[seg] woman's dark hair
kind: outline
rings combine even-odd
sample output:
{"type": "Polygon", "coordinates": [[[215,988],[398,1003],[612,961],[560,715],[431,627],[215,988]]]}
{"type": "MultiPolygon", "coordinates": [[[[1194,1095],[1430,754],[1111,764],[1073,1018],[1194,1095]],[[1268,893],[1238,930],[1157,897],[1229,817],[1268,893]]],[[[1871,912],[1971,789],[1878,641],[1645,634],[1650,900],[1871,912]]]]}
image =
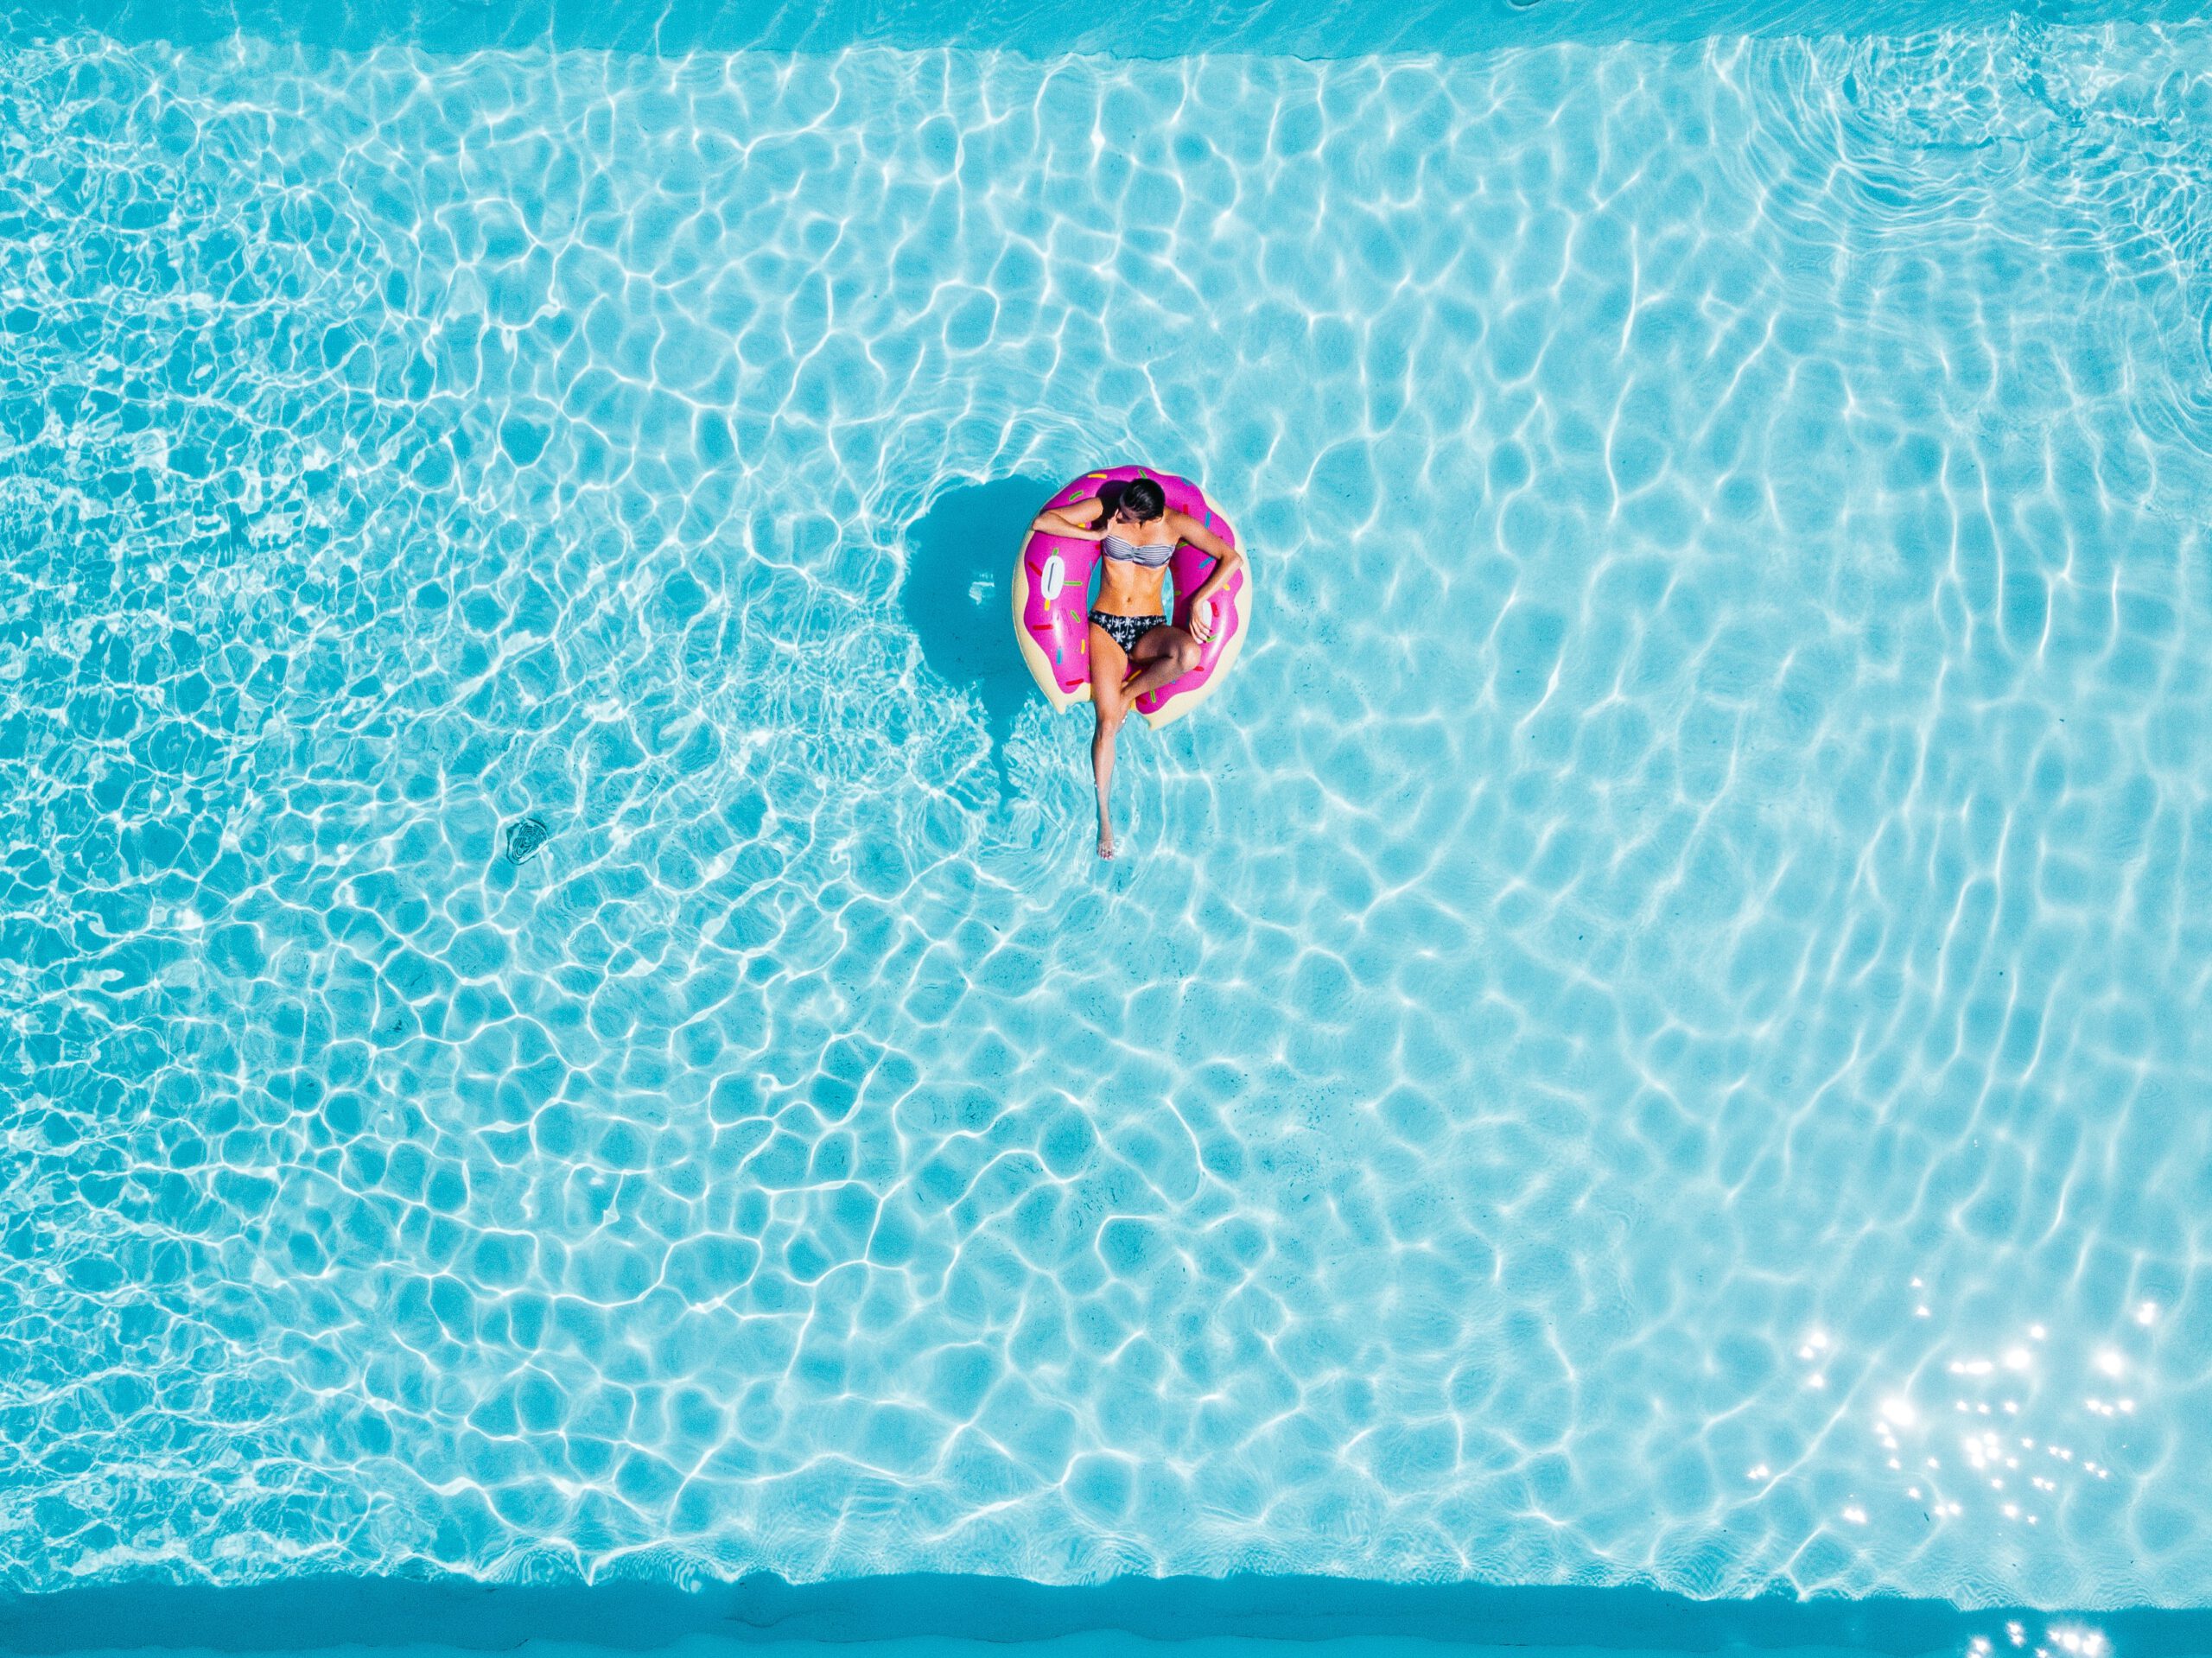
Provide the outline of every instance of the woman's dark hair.
{"type": "Polygon", "coordinates": [[[1140,477],[1128,481],[1120,497],[1119,506],[1138,522],[1147,522],[1160,518],[1167,508],[1164,488],[1151,477],[1140,477]]]}

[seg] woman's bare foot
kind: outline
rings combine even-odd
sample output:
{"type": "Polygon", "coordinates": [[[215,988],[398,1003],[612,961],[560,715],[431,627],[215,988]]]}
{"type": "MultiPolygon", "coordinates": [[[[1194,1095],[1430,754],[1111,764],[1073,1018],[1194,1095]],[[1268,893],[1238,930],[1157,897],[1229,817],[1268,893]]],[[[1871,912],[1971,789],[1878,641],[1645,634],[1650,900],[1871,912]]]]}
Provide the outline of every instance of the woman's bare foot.
{"type": "Polygon", "coordinates": [[[1102,823],[1098,842],[1098,854],[1102,860],[1112,860],[1116,855],[1116,847],[1110,826],[1102,823]]]}

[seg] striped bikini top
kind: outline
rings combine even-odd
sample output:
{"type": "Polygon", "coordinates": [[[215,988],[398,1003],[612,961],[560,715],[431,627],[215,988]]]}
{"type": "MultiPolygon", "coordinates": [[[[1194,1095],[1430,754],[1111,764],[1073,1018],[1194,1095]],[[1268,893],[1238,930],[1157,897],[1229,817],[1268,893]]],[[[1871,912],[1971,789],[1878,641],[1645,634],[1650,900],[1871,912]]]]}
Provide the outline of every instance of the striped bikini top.
{"type": "Polygon", "coordinates": [[[1133,543],[1109,531],[1102,541],[1102,551],[1107,559],[1134,563],[1147,569],[1158,569],[1167,565],[1177,544],[1174,541],[1150,545],[1133,543]]]}

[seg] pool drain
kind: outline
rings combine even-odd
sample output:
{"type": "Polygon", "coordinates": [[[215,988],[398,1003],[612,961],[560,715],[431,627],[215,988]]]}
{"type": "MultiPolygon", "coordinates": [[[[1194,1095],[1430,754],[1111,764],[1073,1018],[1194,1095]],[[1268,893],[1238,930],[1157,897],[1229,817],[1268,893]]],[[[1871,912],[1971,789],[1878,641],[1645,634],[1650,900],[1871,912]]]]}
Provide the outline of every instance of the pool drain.
{"type": "Polygon", "coordinates": [[[506,833],[505,858],[512,864],[519,866],[537,854],[550,837],[550,829],[543,821],[533,816],[522,819],[510,825],[506,833]]]}

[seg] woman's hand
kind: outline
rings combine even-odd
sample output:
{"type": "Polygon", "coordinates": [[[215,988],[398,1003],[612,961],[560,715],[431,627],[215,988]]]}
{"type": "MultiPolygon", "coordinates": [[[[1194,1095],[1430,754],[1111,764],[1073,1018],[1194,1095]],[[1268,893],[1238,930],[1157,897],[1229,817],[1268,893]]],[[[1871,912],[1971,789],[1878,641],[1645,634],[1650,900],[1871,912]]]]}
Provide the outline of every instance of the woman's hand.
{"type": "Polygon", "coordinates": [[[1173,514],[1172,520],[1179,541],[1188,543],[1215,562],[1213,569],[1192,594],[1189,612],[1191,636],[1203,646],[1214,634],[1216,616],[1211,601],[1215,594],[1231,581],[1236,570],[1245,563],[1245,555],[1208,527],[1185,514],[1173,514]]]}

